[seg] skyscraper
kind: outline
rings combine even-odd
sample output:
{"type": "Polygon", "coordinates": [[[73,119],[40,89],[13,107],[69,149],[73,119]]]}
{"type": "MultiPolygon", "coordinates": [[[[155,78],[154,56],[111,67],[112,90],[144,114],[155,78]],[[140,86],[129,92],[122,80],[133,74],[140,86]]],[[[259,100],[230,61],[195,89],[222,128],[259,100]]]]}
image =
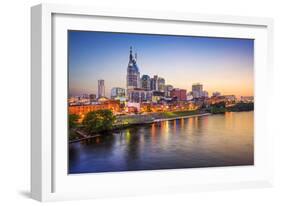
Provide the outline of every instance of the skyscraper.
{"type": "Polygon", "coordinates": [[[157,83],[158,87],[157,85],[158,91],[163,92],[165,91],[165,79],[161,77],[158,77],[157,83]]]}
{"type": "Polygon", "coordinates": [[[192,85],[192,94],[194,98],[198,98],[203,96],[203,85],[199,83],[196,83],[192,85]]]}
{"type": "Polygon", "coordinates": [[[165,97],[171,97],[171,91],[173,90],[173,86],[171,85],[165,85],[165,97]]]}
{"type": "Polygon", "coordinates": [[[104,80],[98,80],[98,98],[103,97],[105,97],[105,87],[104,80]]]}
{"type": "Polygon", "coordinates": [[[141,81],[141,85],[142,89],[147,90],[145,91],[150,91],[151,89],[151,83],[149,75],[142,75],[141,81]]]}
{"type": "Polygon", "coordinates": [[[127,69],[127,90],[138,88],[140,88],[141,87],[140,82],[140,73],[138,67],[136,63],[137,62],[136,57],[136,53],[134,58],[132,52],[132,47],[130,47],[129,61],[127,69]]]}
{"type": "Polygon", "coordinates": [[[156,91],[158,91],[158,76],[156,75],[154,75],[152,79],[151,77],[151,90],[156,91]]]}

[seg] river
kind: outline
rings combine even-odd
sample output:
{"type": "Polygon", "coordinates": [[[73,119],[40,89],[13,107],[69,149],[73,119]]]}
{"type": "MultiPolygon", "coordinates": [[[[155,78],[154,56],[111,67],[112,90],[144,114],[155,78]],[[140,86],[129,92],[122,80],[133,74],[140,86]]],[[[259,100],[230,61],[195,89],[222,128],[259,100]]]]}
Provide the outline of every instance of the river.
{"type": "Polygon", "coordinates": [[[162,122],[128,128],[121,131],[106,135],[87,141],[74,143],[69,145],[69,174],[99,172],[127,171],[144,170],[167,169],[226,166],[253,165],[254,161],[253,132],[254,134],[254,112],[228,112],[223,114],[188,118],[162,122]]]}

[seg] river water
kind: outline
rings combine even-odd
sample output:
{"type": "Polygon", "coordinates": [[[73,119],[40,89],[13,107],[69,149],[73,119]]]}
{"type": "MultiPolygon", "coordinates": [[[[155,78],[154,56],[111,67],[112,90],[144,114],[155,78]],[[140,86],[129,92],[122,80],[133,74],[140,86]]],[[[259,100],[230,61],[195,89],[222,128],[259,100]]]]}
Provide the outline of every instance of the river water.
{"type": "Polygon", "coordinates": [[[229,112],[224,114],[196,117],[167,121],[124,129],[124,130],[93,139],[89,141],[73,143],[69,145],[69,174],[81,173],[143,170],[166,169],[189,168],[204,167],[225,166],[254,165],[254,159],[253,134],[254,129],[253,112],[229,112]]]}

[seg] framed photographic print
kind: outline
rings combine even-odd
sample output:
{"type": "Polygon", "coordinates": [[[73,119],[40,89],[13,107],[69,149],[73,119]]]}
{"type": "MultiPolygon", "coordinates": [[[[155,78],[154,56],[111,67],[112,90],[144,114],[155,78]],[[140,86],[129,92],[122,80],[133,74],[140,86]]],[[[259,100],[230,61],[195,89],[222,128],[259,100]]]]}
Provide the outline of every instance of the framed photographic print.
{"type": "Polygon", "coordinates": [[[179,13],[155,13],[143,11],[129,11],[100,9],[47,4],[32,7],[32,46],[32,171],[31,192],[33,198],[41,201],[67,199],[74,199],[142,194],[253,187],[272,185],[272,135],[269,122],[272,72],[272,20],[265,18],[200,15],[179,13]]]}

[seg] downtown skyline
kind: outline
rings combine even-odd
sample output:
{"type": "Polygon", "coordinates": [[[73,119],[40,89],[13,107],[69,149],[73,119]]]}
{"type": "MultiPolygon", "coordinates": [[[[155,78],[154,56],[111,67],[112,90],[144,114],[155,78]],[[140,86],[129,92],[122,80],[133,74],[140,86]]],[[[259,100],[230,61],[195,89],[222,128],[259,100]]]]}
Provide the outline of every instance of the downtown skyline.
{"type": "Polygon", "coordinates": [[[166,80],[166,84],[172,85],[176,88],[182,88],[191,91],[192,84],[198,82],[204,84],[204,89],[211,94],[218,91],[225,95],[248,96],[253,96],[253,89],[254,83],[253,79],[254,71],[253,60],[254,44],[253,40],[247,39],[234,39],[184,36],[151,35],[141,34],[132,34],[101,32],[69,31],[69,95],[74,96],[81,95],[85,93],[92,93],[97,94],[98,82],[99,78],[105,80],[105,96],[110,96],[110,92],[111,88],[116,87],[126,88],[126,71],[128,60],[128,50],[131,45],[137,51],[138,57],[138,64],[141,75],[146,74],[151,76],[156,75],[162,77],[166,80]]]}

